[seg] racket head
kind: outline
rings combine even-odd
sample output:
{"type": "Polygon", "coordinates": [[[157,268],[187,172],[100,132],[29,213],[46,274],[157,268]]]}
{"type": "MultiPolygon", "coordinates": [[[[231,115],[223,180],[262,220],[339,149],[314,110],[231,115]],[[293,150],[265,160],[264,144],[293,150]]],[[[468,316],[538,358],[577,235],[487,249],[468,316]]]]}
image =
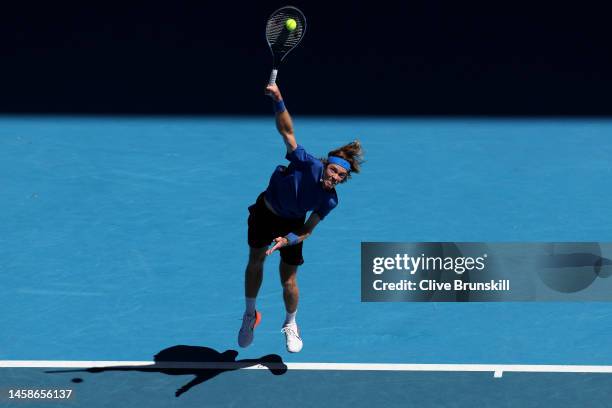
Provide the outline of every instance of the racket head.
{"type": "Polygon", "coordinates": [[[274,11],[269,17],[266,24],[266,29],[265,33],[267,42],[273,56],[273,65],[275,69],[291,50],[293,50],[301,41],[306,31],[306,19],[303,13],[295,7],[291,6],[285,6],[274,11]],[[297,22],[296,27],[293,31],[289,31],[285,26],[286,21],[291,18],[297,22]]]}

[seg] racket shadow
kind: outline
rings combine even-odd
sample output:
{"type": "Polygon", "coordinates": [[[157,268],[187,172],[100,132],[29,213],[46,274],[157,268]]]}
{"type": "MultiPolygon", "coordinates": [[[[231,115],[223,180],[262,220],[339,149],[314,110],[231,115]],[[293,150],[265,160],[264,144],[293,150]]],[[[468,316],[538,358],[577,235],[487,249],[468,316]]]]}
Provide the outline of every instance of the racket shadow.
{"type": "Polygon", "coordinates": [[[208,347],[198,346],[176,345],[163,350],[154,356],[154,363],[150,365],[95,367],[85,369],[44,371],[48,373],[58,373],[79,372],[100,373],[108,371],[126,371],[157,372],[169,375],[192,375],[196,377],[175,391],[175,396],[178,397],[192,388],[209,380],[225,372],[237,370],[255,366],[261,366],[266,368],[274,375],[281,375],[287,373],[287,367],[280,356],[275,354],[269,354],[257,359],[251,359],[235,360],[239,353],[235,350],[228,350],[220,352],[208,347]]]}

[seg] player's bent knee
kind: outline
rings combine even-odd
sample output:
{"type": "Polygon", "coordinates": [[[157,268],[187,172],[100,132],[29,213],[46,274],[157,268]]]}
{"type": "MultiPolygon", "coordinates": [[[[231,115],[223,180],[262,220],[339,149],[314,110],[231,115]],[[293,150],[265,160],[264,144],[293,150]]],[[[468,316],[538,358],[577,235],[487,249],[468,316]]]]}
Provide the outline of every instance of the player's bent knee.
{"type": "Polygon", "coordinates": [[[282,284],[283,289],[291,291],[296,289],[297,287],[297,282],[294,275],[291,278],[284,280],[281,281],[281,286],[282,284]]]}

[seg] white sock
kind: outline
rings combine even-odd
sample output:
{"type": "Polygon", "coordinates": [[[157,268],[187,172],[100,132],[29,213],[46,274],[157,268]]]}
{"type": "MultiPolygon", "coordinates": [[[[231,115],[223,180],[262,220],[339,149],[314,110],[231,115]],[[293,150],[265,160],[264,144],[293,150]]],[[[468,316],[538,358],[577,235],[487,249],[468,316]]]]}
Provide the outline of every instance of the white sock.
{"type": "Polygon", "coordinates": [[[297,309],[293,313],[289,313],[289,312],[286,313],[286,317],[284,325],[294,324],[296,323],[296,319],[297,309]]]}
{"type": "Polygon", "coordinates": [[[255,314],[256,308],[255,310],[256,298],[252,298],[246,297],[246,313],[251,315],[255,314]]]}

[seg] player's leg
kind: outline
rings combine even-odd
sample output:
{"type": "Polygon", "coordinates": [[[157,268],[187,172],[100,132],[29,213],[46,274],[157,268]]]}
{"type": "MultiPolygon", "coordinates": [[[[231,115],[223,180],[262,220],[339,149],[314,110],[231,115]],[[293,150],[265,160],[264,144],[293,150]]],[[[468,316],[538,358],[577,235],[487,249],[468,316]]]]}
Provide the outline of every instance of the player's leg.
{"type": "Polygon", "coordinates": [[[279,267],[281,283],[283,288],[283,296],[286,312],[286,316],[282,331],[285,335],[287,351],[292,352],[298,352],[302,349],[303,344],[296,321],[297,308],[299,300],[299,290],[297,282],[297,275],[298,265],[290,264],[281,259],[279,267]]]}
{"type": "Polygon", "coordinates": [[[297,273],[298,265],[291,265],[286,263],[281,259],[279,267],[280,272],[281,284],[283,288],[283,298],[287,315],[285,323],[291,320],[295,321],[295,312],[296,314],[299,300],[299,289],[297,285],[297,273]]]}
{"type": "Polygon", "coordinates": [[[263,267],[266,256],[267,247],[259,248],[254,248],[250,247],[249,258],[245,272],[245,298],[256,298],[262,283],[263,277],[263,267]]]}
{"type": "Polygon", "coordinates": [[[238,337],[238,342],[240,347],[247,347],[252,343],[254,336],[254,330],[261,320],[261,314],[255,308],[255,300],[263,279],[263,267],[266,256],[265,253],[267,247],[257,248],[250,247],[249,258],[245,273],[245,288],[246,308],[243,316],[243,320],[238,337]]]}
{"type": "Polygon", "coordinates": [[[263,265],[266,257],[265,252],[269,244],[275,236],[271,225],[269,211],[265,207],[262,192],[257,199],[256,203],[249,207],[248,230],[249,258],[245,272],[245,297],[246,307],[238,337],[238,342],[241,347],[247,347],[252,343],[254,335],[253,331],[259,323],[261,319],[261,315],[256,309],[255,304],[257,295],[263,279],[263,265]]]}

